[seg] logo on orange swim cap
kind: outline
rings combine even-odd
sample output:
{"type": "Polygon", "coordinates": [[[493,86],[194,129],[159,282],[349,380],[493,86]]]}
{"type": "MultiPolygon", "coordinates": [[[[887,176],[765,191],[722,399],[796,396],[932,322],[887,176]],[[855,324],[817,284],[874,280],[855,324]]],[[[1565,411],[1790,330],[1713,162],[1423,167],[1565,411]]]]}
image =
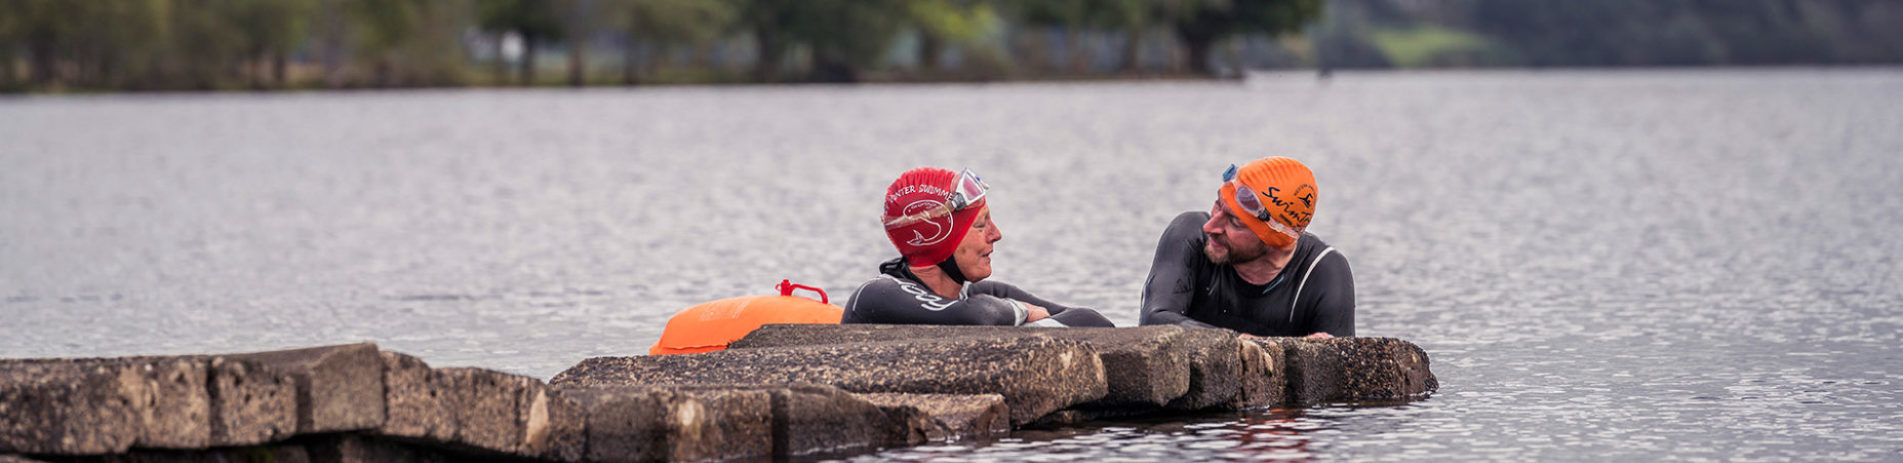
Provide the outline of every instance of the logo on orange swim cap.
{"type": "Polygon", "coordinates": [[[1277,156],[1255,160],[1235,169],[1232,177],[1227,177],[1219,193],[1226,206],[1266,244],[1277,247],[1285,247],[1293,243],[1311,222],[1318,197],[1316,182],[1311,170],[1303,164],[1291,158],[1277,156]]]}
{"type": "Polygon", "coordinates": [[[920,167],[905,172],[889,186],[884,199],[884,219],[889,220],[910,216],[919,217],[915,220],[906,220],[885,227],[888,238],[912,266],[924,266],[933,265],[950,258],[984,204],[982,198],[964,208],[940,215],[925,213],[952,201],[953,193],[959,174],[948,170],[929,167],[920,167]]]}

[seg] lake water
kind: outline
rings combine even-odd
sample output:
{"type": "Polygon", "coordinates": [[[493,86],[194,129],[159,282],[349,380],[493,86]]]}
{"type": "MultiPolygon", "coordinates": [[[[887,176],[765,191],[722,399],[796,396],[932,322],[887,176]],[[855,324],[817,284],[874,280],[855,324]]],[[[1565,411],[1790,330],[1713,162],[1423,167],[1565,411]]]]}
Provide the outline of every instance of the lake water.
{"type": "Polygon", "coordinates": [[[1140,287],[1161,227],[1178,212],[1207,209],[1227,165],[1266,155],[1296,156],[1318,172],[1321,199],[1313,230],[1350,257],[1358,283],[1360,335],[1406,338],[1429,352],[1443,388],[1429,399],[1399,406],[1331,406],[1021,432],[1003,440],[897,449],[856,458],[863,461],[1442,460],[1903,460],[1903,68],[1846,69],[1389,73],[1266,75],[1244,82],[705,88],[30,97],[0,99],[0,357],[133,355],[249,351],[369,340],[442,366],[484,366],[547,378],[587,356],[644,354],[672,312],[709,299],[770,293],[782,278],[826,288],[839,300],[894,254],[877,224],[880,194],[897,173],[917,165],[975,169],[992,185],[992,209],[1005,236],[994,256],[998,278],[1054,299],[1098,308],[1121,325],[1135,325],[1140,287]]]}

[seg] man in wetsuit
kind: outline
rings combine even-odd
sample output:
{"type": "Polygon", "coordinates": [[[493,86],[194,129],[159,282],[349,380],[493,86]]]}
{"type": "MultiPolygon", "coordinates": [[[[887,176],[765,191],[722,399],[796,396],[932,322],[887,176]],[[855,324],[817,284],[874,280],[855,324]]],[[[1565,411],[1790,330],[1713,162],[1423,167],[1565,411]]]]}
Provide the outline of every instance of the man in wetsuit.
{"type": "Polygon", "coordinates": [[[1232,165],[1224,175],[1218,198],[1209,212],[1186,212],[1175,218],[1162,234],[1142,296],[1141,325],[1175,324],[1190,327],[1235,329],[1247,336],[1300,336],[1323,337],[1353,336],[1355,300],[1352,272],[1345,257],[1318,237],[1304,231],[1312,219],[1318,195],[1313,174],[1304,164],[1286,157],[1270,157],[1249,162],[1239,169],[1232,165]]]}
{"type": "Polygon", "coordinates": [[[879,276],[859,287],[848,300],[841,323],[1066,326],[1114,326],[1092,309],[1062,305],[1038,297],[1008,284],[985,280],[991,273],[991,255],[995,243],[1002,239],[1001,229],[991,219],[985,197],[988,186],[968,170],[960,174],[938,168],[917,168],[904,173],[889,186],[884,202],[885,232],[903,256],[879,265],[879,276]]]}

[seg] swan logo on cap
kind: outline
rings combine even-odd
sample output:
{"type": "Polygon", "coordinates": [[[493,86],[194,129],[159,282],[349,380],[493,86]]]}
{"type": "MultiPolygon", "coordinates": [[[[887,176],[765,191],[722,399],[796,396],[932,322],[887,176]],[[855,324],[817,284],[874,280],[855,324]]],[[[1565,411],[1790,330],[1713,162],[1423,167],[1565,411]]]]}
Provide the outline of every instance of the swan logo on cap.
{"type": "MultiPolygon", "coordinates": [[[[918,224],[929,227],[934,234],[927,236],[916,227],[908,227],[914,236],[905,243],[912,246],[929,246],[943,241],[951,235],[953,217],[949,215],[943,215],[923,220],[918,224]]],[[[909,204],[902,209],[903,214],[908,215],[921,213],[939,206],[942,201],[932,200],[919,200],[909,204]]]]}

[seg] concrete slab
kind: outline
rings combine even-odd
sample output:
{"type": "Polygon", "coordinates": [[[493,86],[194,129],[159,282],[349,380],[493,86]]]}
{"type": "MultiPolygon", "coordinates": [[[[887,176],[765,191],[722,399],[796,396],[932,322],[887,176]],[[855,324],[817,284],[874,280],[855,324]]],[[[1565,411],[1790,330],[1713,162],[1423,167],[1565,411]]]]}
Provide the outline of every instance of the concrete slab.
{"type": "Polygon", "coordinates": [[[858,396],[883,409],[897,421],[910,423],[911,427],[921,430],[923,440],[930,442],[984,440],[1001,436],[1010,431],[1009,410],[1002,396],[994,394],[960,395],[954,394],[917,394],[871,393],[858,396]]]}
{"type": "Polygon", "coordinates": [[[1008,401],[1014,425],[1029,422],[1046,413],[1101,398],[1106,394],[1104,370],[1098,355],[1079,342],[1041,337],[1013,338],[962,338],[723,350],[700,354],[591,358],[558,375],[551,383],[565,386],[700,384],[781,384],[814,383],[830,385],[853,392],[949,393],[954,394],[1000,394],[1008,401]]]}
{"type": "Polygon", "coordinates": [[[215,446],[240,446],[260,444],[288,438],[295,433],[297,426],[297,409],[295,380],[288,374],[255,361],[214,356],[208,358],[209,380],[207,386],[211,409],[211,444],[215,446]]]}
{"type": "Polygon", "coordinates": [[[67,455],[95,455],[124,452],[136,442],[143,426],[141,407],[150,403],[152,392],[137,372],[121,365],[92,362],[88,363],[9,363],[0,367],[0,453],[67,455]]]}
{"type": "Polygon", "coordinates": [[[1153,326],[1129,328],[1036,328],[979,326],[846,324],[842,325],[767,325],[732,344],[729,349],[737,349],[925,339],[1047,337],[1077,341],[1097,352],[1107,371],[1117,373],[1106,377],[1107,395],[1099,401],[1106,406],[1167,404],[1188,392],[1190,385],[1190,354],[1188,346],[1178,340],[1186,330],[1173,326],[1153,326]]]}
{"type": "Polygon", "coordinates": [[[291,375],[296,389],[297,413],[297,433],[304,434],[370,429],[382,425],[385,420],[383,364],[376,345],[372,343],[353,344],[231,355],[227,357],[258,362],[291,375]]]}
{"type": "Polygon", "coordinates": [[[774,443],[771,393],[764,390],[732,389],[692,389],[678,390],[664,388],[603,386],[558,388],[558,394],[575,402],[585,413],[587,439],[584,460],[595,462],[705,461],[771,457],[774,443]]]}

